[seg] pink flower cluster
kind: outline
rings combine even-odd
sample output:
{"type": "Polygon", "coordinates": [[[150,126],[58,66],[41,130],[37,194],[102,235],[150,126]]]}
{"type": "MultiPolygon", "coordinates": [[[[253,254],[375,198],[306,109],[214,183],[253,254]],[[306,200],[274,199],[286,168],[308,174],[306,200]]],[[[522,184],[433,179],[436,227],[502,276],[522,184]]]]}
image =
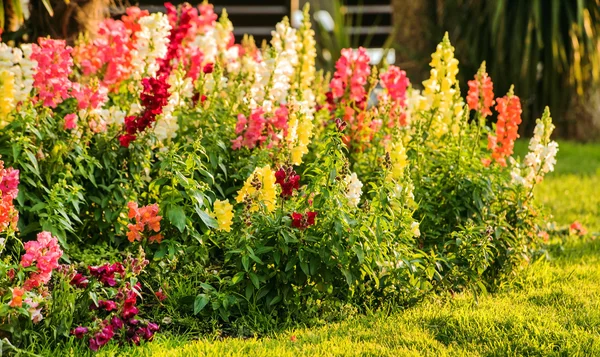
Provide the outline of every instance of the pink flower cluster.
{"type": "Polygon", "coordinates": [[[142,79],[143,91],[140,97],[141,103],[144,108],[143,112],[138,116],[129,116],[125,118],[125,134],[120,135],[119,140],[122,147],[129,147],[130,143],[137,138],[137,134],[144,131],[156,121],[156,117],[163,112],[163,107],[168,104],[170,86],[167,82],[168,75],[164,74],[155,78],[152,77],[142,79]]]}
{"type": "Polygon", "coordinates": [[[475,79],[468,81],[468,86],[469,88],[467,96],[467,104],[471,110],[479,111],[484,118],[492,114],[490,109],[494,103],[493,82],[486,72],[482,72],[475,75],[475,79]]]}
{"type": "Polygon", "coordinates": [[[13,199],[17,197],[18,192],[19,178],[19,171],[11,167],[4,169],[4,162],[0,159],[0,192],[2,196],[8,196],[13,199]]]}
{"type": "Polygon", "coordinates": [[[381,85],[386,91],[386,95],[381,99],[385,101],[391,101],[390,116],[390,120],[388,123],[388,127],[393,127],[397,123],[401,126],[405,126],[409,123],[406,122],[406,115],[403,110],[406,106],[406,92],[410,82],[405,72],[398,67],[391,64],[386,71],[380,75],[381,85]]]}
{"type": "Polygon", "coordinates": [[[39,286],[49,283],[53,270],[59,267],[58,261],[63,253],[60,248],[56,237],[52,237],[51,233],[47,232],[42,232],[37,235],[37,240],[26,242],[24,245],[26,252],[21,258],[21,266],[26,267],[36,264],[37,271],[33,272],[25,282],[23,288],[28,291],[39,286]]]}
{"type": "MultiPolygon", "coordinates": [[[[488,135],[488,149],[492,150],[492,159],[502,166],[506,166],[506,157],[512,156],[515,141],[518,137],[518,127],[521,122],[521,115],[522,111],[519,97],[513,95],[497,98],[496,109],[498,113],[498,119],[496,125],[496,135],[488,135]]],[[[486,166],[492,163],[490,159],[482,161],[486,166]]]]}
{"type": "Polygon", "coordinates": [[[46,38],[41,38],[37,41],[39,45],[34,44],[32,47],[31,59],[37,61],[37,72],[33,75],[34,81],[33,86],[37,89],[38,95],[44,106],[54,108],[63,101],[68,98],[72,84],[68,77],[72,72],[73,60],[71,56],[72,48],[66,45],[65,40],[54,40],[46,38]]]}
{"type": "MultiPolygon", "coordinates": [[[[131,70],[131,51],[134,47],[132,39],[135,29],[132,25],[128,29],[127,22],[110,19],[105,19],[99,24],[97,33],[93,41],[89,43],[76,46],[73,51],[73,56],[76,62],[81,69],[84,75],[91,75],[103,73],[102,80],[103,87],[107,87],[114,91],[118,89],[119,84],[130,76],[131,70]]],[[[127,8],[127,14],[131,14],[130,18],[138,18],[149,13],[134,10],[138,8],[127,8]]]]}
{"type": "Polygon", "coordinates": [[[268,148],[272,147],[278,143],[283,138],[287,136],[288,124],[288,108],[283,104],[275,111],[274,116],[265,117],[265,112],[263,108],[259,108],[253,109],[249,117],[239,113],[235,130],[238,137],[232,141],[232,148],[235,150],[245,147],[251,149],[260,146],[268,140],[268,148]]]}
{"type": "Polygon", "coordinates": [[[330,85],[333,97],[337,99],[344,97],[348,91],[349,100],[359,104],[367,101],[365,88],[370,72],[370,68],[369,64],[370,60],[365,48],[360,47],[356,52],[349,48],[341,50],[341,56],[335,65],[336,71],[330,85]]]}

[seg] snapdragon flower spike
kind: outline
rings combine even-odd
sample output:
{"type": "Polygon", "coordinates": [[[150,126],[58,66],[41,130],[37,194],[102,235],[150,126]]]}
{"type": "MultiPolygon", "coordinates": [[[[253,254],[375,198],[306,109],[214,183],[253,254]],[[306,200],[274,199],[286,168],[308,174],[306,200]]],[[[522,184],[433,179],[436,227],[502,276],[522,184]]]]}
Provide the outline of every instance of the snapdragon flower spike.
{"type": "Polygon", "coordinates": [[[31,274],[24,284],[24,289],[28,291],[32,289],[45,284],[49,282],[51,277],[52,271],[59,266],[58,261],[63,253],[58,244],[57,238],[52,236],[50,232],[42,232],[37,235],[37,240],[26,242],[24,245],[26,252],[21,258],[21,266],[28,267],[36,263],[37,270],[31,274]]]}
{"type": "Polygon", "coordinates": [[[370,68],[369,64],[370,60],[365,48],[361,47],[355,52],[352,48],[341,49],[341,55],[335,65],[336,71],[330,85],[333,97],[337,99],[344,97],[348,92],[348,99],[357,103],[365,103],[367,98],[365,86],[370,74],[370,68]]]}
{"type": "Polygon", "coordinates": [[[315,224],[315,219],[318,213],[310,211],[304,215],[300,213],[294,212],[291,214],[292,222],[292,227],[297,228],[301,230],[303,230],[315,224]]]}
{"type": "Polygon", "coordinates": [[[45,38],[40,38],[37,45],[32,46],[31,60],[38,62],[37,71],[33,76],[34,81],[33,85],[37,91],[39,99],[43,105],[52,108],[56,108],[56,106],[69,97],[69,91],[71,88],[72,84],[68,77],[72,72],[73,61],[71,56],[72,48],[66,45],[65,40],[56,40],[45,38]]]}
{"type": "MultiPolygon", "coordinates": [[[[521,122],[521,115],[522,111],[519,98],[513,94],[512,88],[506,96],[497,99],[496,109],[498,112],[498,119],[496,125],[496,135],[488,135],[488,149],[492,150],[492,159],[500,165],[504,167],[507,165],[506,158],[512,156],[515,141],[518,137],[518,127],[521,122]]],[[[492,161],[488,159],[483,161],[484,165],[488,166],[492,161]]]]}
{"type": "Polygon", "coordinates": [[[486,70],[485,60],[477,73],[474,80],[468,81],[469,90],[467,96],[467,103],[470,110],[478,111],[481,115],[484,118],[492,114],[490,109],[494,103],[493,83],[486,70]]]}
{"type": "Polygon", "coordinates": [[[289,199],[293,194],[294,189],[298,190],[299,186],[300,176],[296,174],[296,173],[291,166],[286,168],[281,168],[275,173],[276,183],[281,186],[281,192],[280,196],[285,199],[289,199]]]}
{"type": "Polygon", "coordinates": [[[127,232],[127,237],[130,242],[137,241],[141,241],[142,237],[142,233],[146,230],[158,233],[153,235],[148,238],[149,242],[156,242],[160,243],[163,237],[159,232],[160,230],[160,221],[162,220],[162,216],[158,216],[159,208],[158,204],[154,204],[142,207],[138,207],[137,203],[133,202],[128,202],[129,212],[129,219],[135,219],[136,223],[128,225],[129,232],[127,232]]]}
{"type": "Polygon", "coordinates": [[[122,147],[129,147],[130,143],[137,138],[136,134],[143,132],[155,122],[158,115],[162,114],[164,108],[168,103],[170,85],[167,83],[168,75],[164,74],[155,78],[151,77],[142,79],[143,90],[140,96],[141,102],[144,109],[142,113],[138,116],[129,116],[125,118],[125,133],[118,138],[122,147]]]}
{"type": "Polygon", "coordinates": [[[166,57],[158,60],[159,66],[158,75],[166,74],[170,74],[176,64],[184,59],[185,46],[184,41],[190,42],[195,38],[197,30],[198,14],[198,10],[186,3],[180,6],[179,10],[172,4],[168,2],[165,5],[167,11],[167,15],[171,27],[166,57]]]}
{"type": "Polygon", "coordinates": [[[14,199],[18,195],[19,175],[19,170],[16,170],[11,167],[4,169],[4,162],[0,159],[0,192],[2,196],[9,196],[14,199]]]}
{"type": "Polygon", "coordinates": [[[406,106],[406,92],[410,82],[405,71],[391,64],[386,71],[380,75],[381,85],[385,90],[385,94],[381,98],[383,102],[391,102],[390,115],[390,120],[387,126],[392,127],[396,125],[396,123],[403,127],[407,125],[406,114],[402,111],[406,106]]]}

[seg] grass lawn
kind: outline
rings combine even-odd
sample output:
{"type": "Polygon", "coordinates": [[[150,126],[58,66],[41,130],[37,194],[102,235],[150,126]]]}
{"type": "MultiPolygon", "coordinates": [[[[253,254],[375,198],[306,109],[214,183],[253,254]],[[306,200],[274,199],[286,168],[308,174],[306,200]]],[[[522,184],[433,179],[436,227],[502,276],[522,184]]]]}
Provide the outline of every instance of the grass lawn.
{"type": "MultiPolygon", "coordinates": [[[[482,297],[476,302],[471,294],[458,295],[452,299],[432,299],[407,310],[387,313],[378,312],[319,327],[282,331],[262,339],[221,339],[198,336],[177,337],[159,333],[154,342],[140,347],[128,348],[110,345],[100,351],[97,356],[379,356],[503,356],[522,355],[545,356],[600,356],[600,239],[568,242],[555,250],[550,261],[539,261],[527,266],[516,284],[496,294],[482,297]]],[[[566,225],[578,219],[591,232],[600,232],[600,187],[600,144],[586,145],[561,143],[557,168],[538,189],[537,197],[553,214],[558,225],[566,225]]],[[[75,347],[68,348],[57,351],[48,350],[44,354],[59,356],[83,356],[85,352],[75,347]]],[[[525,143],[518,143],[517,152],[526,151],[525,143]]]]}

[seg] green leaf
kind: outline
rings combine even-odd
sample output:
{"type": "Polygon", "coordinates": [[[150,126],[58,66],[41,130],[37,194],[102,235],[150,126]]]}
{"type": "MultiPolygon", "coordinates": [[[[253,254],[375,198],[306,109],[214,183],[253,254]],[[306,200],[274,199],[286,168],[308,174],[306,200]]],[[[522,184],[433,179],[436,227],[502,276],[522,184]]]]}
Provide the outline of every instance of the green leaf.
{"type": "Polygon", "coordinates": [[[179,229],[180,232],[183,232],[185,228],[186,224],[186,216],[185,212],[181,206],[172,206],[168,209],[167,213],[167,217],[172,224],[179,229]]]}
{"type": "Polygon", "coordinates": [[[254,273],[250,272],[249,275],[250,279],[257,290],[258,289],[259,289],[260,284],[258,276],[254,273]]]}
{"type": "Polygon", "coordinates": [[[207,294],[200,294],[198,295],[197,295],[194,301],[194,315],[197,315],[209,302],[209,298],[205,295],[207,294]]]}
{"type": "Polygon", "coordinates": [[[245,274],[244,272],[238,272],[232,279],[231,281],[233,285],[234,285],[240,282],[243,278],[245,274]]]}

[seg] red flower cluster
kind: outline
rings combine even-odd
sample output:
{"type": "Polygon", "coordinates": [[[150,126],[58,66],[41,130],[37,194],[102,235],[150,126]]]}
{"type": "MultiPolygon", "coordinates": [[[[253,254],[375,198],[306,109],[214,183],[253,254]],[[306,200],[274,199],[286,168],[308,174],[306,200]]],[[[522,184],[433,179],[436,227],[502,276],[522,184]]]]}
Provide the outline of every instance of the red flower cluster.
{"type": "MultiPolygon", "coordinates": [[[[96,320],[101,322],[95,327],[79,326],[70,332],[80,340],[90,333],[89,346],[94,352],[114,338],[120,338],[137,345],[142,339],[151,340],[154,334],[159,328],[158,324],[151,322],[145,323],[135,318],[139,311],[137,300],[142,288],[139,282],[132,286],[127,280],[126,272],[130,272],[137,276],[149,262],[145,259],[133,259],[129,258],[124,261],[127,267],[120,263],[106,264],[99,267],[89,267],[90,275],[103,285],[103,289],[119,285],[116,293],[112,299],[101,300],[90,305],[90,310],[94,310],[98,314],[102,314],[103,318],[96,320]]],[[[80,287],[88,287],[88,278],[77,272],[72,279],[70,284],[80,287]]]]}
{"type": "Polygon", "coordinates": [[[179,7],[179,11],[172,3],[166,2],[165,6],[171,29],[169,37],[169,43],[166,56],[158,60],[159,68],[157,75],[170,74],[179,59],[184,57],[185,48],[183,42],[185,40],[192,41],[197,31],[196,21],[198,18],[198,10],[187,3],[185,3],[179,7]]]}
{"type": "Polygon", "coordinates": [[[482,67],[473,80],[468,81],[469,88],[467,98],[467,103],[470,109],[473,110],[479,111],[484,118],[492,114],[490,109],[494,102],[493,84],[491,79],[485,71],[485,67],[482,67]]]}
{"type": "Polygon", "coordinates": [[[583,236],[587,234],[587,230],[579,221],[575,221],[569,226],[569,230],[571,234],[575,234],[578,235],[583,236]]]}
{"type": "Polygon", "coordinates": [[[286,168],[280,168],[275,174],[276,179],[276,183],[280,185],[282,190],[280,196],[285,199],[290,198],[293,194],[294,189],[298,190],[299,186],[300,176],[296,174],[296,173],[291,166],[286,168]]]}
{"type": "MultiPolygon", "coordinates": [[[[521,115],[522,111],[519,98],[514,95],[510,94],[497,100],[496,110],[498,111],[498,120],[496,124],[496,135],[488,135],[488,149],[492,150],[492,159],[502,166],[506,166],[506,157],[512,156],[514,145],[514,141],[519,137],[518,132],[518,127],[521,122],[521,115]]],[[[491,164],[491,159],[483,160],[486,166],[491,164]]]]}
{"type": "MultiPolygon", "coordinates": [[[[97,279],[105,286],[110,287],[114,287],[117,283],[115,274],[119,274],[120,278],[124,278],[125,274],[125,267],[119,262],[108,264],[108,263],[98,267],[89,266],[89,271],[91,275],[97,279]]],[[[73,279],[71,280],[71,284],[76,285],[77,281],[81,284],[84,280],[88,280],[84,276],[83,278],[73,279]]],[[[87,286],[87,281],[84,285],[87,286]]]]}
{"type": "Polygon", "coordinates": [[[124,147],[129,147],[131,141],[136,140],[136,134],[142,132],[152,125],[155,121],[157,116],[163,112],[163,107],[168,104],[170,86],[167,82],[167,75],[164,74],[155,78],[153,77],[142,79],[143,91],[140,97],[144,110],[140,116],[129,116],[125,118],[125,133],[119,137],[120,144],[124,147]]]}
{"type": "Polygon", "coordinates": [[[147,228],[151,231],[159,234],[152,235],[148,238],[149,242],[156,242],[160,243],[163,237],[162,234],[158,233],[160,230],[160,222],[163,217],[158,215],[159,210],[159,206],[155,204],[150,205],[139,208],[136,202],[128,202],[129,212],[128,219],[135,219],[136,223],[128,225],[129,231],[127,235],[129,242],[138,241],[142,239],[141,233],[147,228]]]}
{"type": "Polygon", "coordinates": [[[292,227],[297,228],[302,230],[306,228],[315,224],[315,219],[318,213],[309,211],[304,215],[300,213],[295,212],[291,214],[292,222],[292,227]]]}

